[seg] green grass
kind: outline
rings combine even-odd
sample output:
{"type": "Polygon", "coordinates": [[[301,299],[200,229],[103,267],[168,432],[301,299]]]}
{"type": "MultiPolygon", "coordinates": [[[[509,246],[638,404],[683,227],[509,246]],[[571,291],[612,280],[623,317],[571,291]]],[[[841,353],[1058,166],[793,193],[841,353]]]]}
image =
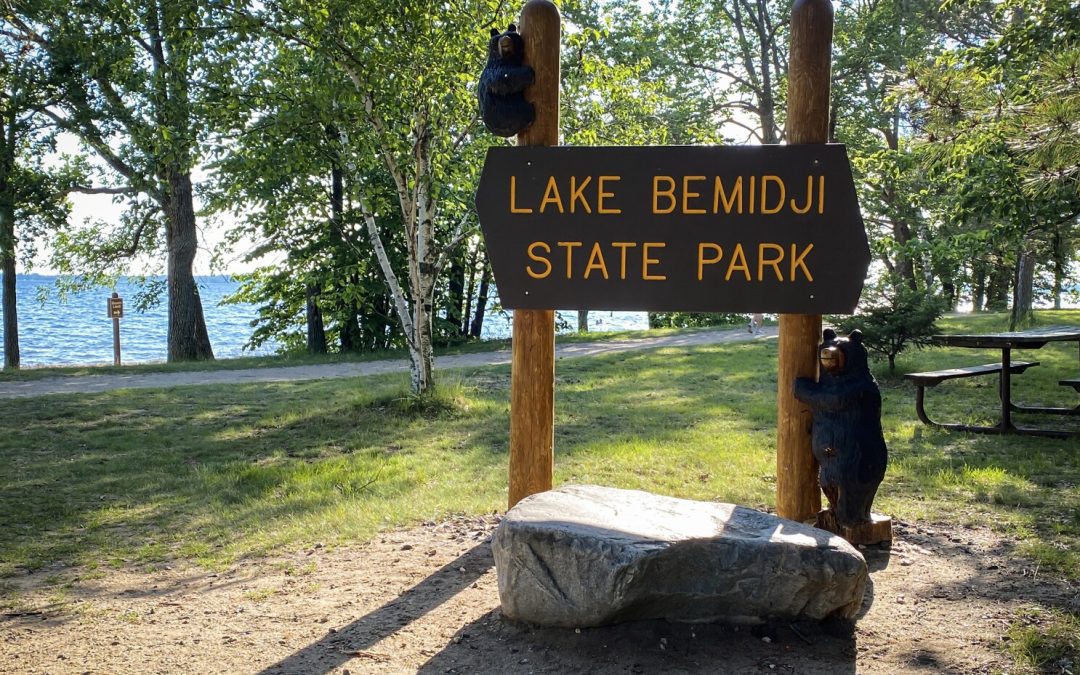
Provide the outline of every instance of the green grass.
{"type": "Polygon", "coordinates": [[[1080,656],[1080,617],[1060,610],[1033,610],[1023,613],[1009,628],[1007,635],[1009,641],[1008,650],[1025,671],[1039,673],[1067,673],[1077,666],[1077,660],[1080,656]]]}
{"type": "MultiPolygon", "coordinates": [[[[906,353],[898,361],[897,374],[891,377],[882,363],[875,369],[884,397],[883,421],[892,456],[888,475],[876,508],[911,519],[932,519],[961,524],[989,524],[1020,539],[1019,551],[1047,569],[1080,579],[1080,440],[967,434],[927,428],[915,419],[912,386],[902,380],[902,373],[1000,361],[1000,350],[930,348],[906,353]]],[[[1015,360],[1038,360],[1041,365],[1013,378],[1012,400],[1032,404],[1072,406],[1080,403],[1075,390],[1057,385],[1060,378],[1080,374],[1077,343],[1052,343],[1039,350],[1012,352],[1015,360]]],[[[947,381],[926,391],[926,410],[933,419],[981,424],[997,423],[1000,407],[994,376],[947,381]]],[[[961,333],[1007,330],[1007,315],[951,316],[941,322],[946,333],[961,333]]],[[[1080,428],[1080,417],[1013,415],[1018,423],[1075,430],[1080,428]]],[[[1039,312],[1039,325],[1080,325],[1080,310],[1039,312]]]]}
{"type": "MultiPolygon", "coordinates": [[[[421,402],[406,396],[404,375],[340,380],[126,391],[5,401],[0,445],[0,581],[23,570],[64,569],[60,576],[126,566],[148,568],[181,558],[218,569],[240,558],[300,549],[321,541],[330,546],[365,541],[381,530],[449,516],[503,511],[506,503],[509,377],[506,366],[443,373],[437,397],[421,402]]],[[[740,344],[649,350],[558,362],[556,390],[556,483],[581,482],[644,489],[687,498],[729,501],[762,508],[774,504],[776,340],[740,344]]],[[[900,373],[993,361],[997,352],[938,348],[904,353],[893,376],[882,363],[874,366],[884,397],[883,419],[891,464],[874,509],[904,520],[987,525],[1016,539],[1018,551],[1045,573],[1080,579],[1080,440],[975,435],[931,429],[916,421],[913,390],[900,373]]],[[[1079,371],[1077,344],[1061,344],[1030,354],[1044,364],[1013,380],[1017,399],[1064,405],[1078,403],[1075,391],[1057,386],[1058,377],[1079,371]]],[[[940,419],[992,422],[998,406],[993,377],[950,381],[928,392],[928,409],[940,419]]],[[[1005,329],[1005,316],[952,317],[942,322],[948,332],[1005,329]]],[[[1080,312],[1040,313],[1043,324],[1080,323],[1080,312]]],[[[0,586],[5,602],[14,602],[10,585],[0,586]]],[[[1075,621],[1065,632],[1076,639],[1075,621]]]]}

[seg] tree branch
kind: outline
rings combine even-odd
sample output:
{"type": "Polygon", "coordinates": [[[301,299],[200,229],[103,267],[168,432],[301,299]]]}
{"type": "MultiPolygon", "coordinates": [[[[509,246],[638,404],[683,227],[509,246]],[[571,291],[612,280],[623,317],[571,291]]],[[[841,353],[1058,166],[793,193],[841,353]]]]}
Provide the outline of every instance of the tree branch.
{"type": "Polygon", "coordinates": [[[737,84],[745,87],[756,93],[760,90],[759,86],[728,69],[711,66],[691,61],[686,62],[678,63],[676,65],[692,68],[709,72],[727,77],[737,84]]]}
{"type": "Polygon", "coordinates": [[[434,278],[438,278],[450,257],[450,255],[464,239],[468,232],[466,226],[473,212],[470,208],[462,216],[455,225],[452,231],[451,237],[439,253],[435,265],[435,271],[434,278]]]}
{"type": "Polygon", "coordinates": [[[126,258],[133,257],[138,251],[139,245],[144,232],[147,226],[151,224],[154,214],[153,212],[146,212],[134,232],[131,245],[127,247],[110,252],[105,256],[107,260],[112,261],[122,258],[126,258]]]}
{"type": "Polygon", "coordinates": [[[67,192],[72,192],[91,195],[131,195],[138,194],[138,190],[131,186],[123,187],[102,187],[84,186],[76,185],[68,188],[67,192]]]}

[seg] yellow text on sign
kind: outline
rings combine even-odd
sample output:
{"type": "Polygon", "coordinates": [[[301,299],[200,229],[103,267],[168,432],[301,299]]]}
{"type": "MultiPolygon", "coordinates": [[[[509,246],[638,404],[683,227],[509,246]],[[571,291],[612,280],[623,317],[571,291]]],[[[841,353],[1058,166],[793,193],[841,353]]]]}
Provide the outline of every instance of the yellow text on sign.
{"type": "Polygon", "coordinates": [[[625,280],[631,275],[646,281],[663,281],[668,278],[655,269],[660,262],[658,257],[666,246],[665,242],[609,242],[607,253],[599,241],[588,246],[579,241],[557,241],[554,248],[546,241],[536,241],[529,244],[526,252],[530,261],[526,266],[526,272],[532,279],[544,279],[549,277],[558,265],[566,279],[580,278],[585,279],[596,278],[625,280]]]}
{"type": "Polygon", "coordinates": [[[652,177],[651,196],[651,211],[653,215],[679,214],[683,215],[726,214],[774,215],[784,211],[800,215],[810,212],[815,206],[818,214],[824,214],[825,192],[825,176],[807,175],[804,194],[797,199],[795,193],[796,185],[791,185],[780,176],[766,174],[743,176],[725,179],[719,176],[690,175],[680,176],[657,175],[652,177]]]}
{"type": "Polygon", "coordinates": [[[548,176],[542,196],[538,202],[525,203],[518,197],[517,176],[510,175],[509,210],[512,214],[552,213],[621,214],[622,210],[611,205],[611,200],[615,197],[614,188],[622,177],[609,175],[579,177],[575,176],[566,177],[561,187],[555,176],[548,176]]]}
{"type": "Polygon", "coordinates": [[[709,242],[698,243],[697,262],[697,281],[703,281],[707,271],[712,269],[723,270],[723,281],[729,281],[733,278],[741,277],[746,281],[754,281],[761,282],[770,280],[794,282],[799,274],[807,281],[813,282],[813,277],[806,263],[806,259],[815,246],[811,243],[801,248],[796,244],[792,243],[789,248],[776,243],[759,243],[756,249],[753,264],[749,262],[742,243],[735,244],[727,258],[727,264],[723,264],[725,252],[721,245],[709,242]]]}

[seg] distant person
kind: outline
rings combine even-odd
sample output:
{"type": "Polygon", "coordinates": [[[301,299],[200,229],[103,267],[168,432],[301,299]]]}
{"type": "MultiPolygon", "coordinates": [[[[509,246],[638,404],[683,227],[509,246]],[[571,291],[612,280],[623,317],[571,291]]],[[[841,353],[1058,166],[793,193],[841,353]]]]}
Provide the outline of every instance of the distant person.
{"type": "Polygon", "coordinates": [[[748,332],[755,334],[760,334],[762,331],[764,321],[764,317],[762,313],[756,313],[751,315],[750,321],[748,325],[748,332]]]}

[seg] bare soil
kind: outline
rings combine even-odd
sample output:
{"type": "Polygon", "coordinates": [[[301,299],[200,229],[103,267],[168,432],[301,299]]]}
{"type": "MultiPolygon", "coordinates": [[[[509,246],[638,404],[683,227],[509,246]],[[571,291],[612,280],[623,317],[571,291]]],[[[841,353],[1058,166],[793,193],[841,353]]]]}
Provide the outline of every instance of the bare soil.
{"type": "Polygon", "coordinates": [[[220,574],[182,564],[156,571],[125,569],[91,573],[72,569],[48,569],[6,580],[18,587],[0,613],[0,673],[400,673],[982,673],[1015,672],[1016,666],[1005,651],[1007,627],[1028,609],[1054,607],[1080,612],[1080,585],[1039,573],[1015,557],[1007,540],[987,530],[895,522],[892,550],[865,549],[872,580],[853,636],[832,635],[815,622],[786,623],[754,629],[647,621],[596,629],[540,629],[511,622],[501,617],[489,540],[498,516],[457,519],[389,533],[362,547],[329,549],[321,546],[278,558],[245,561],[220,574]]]}

